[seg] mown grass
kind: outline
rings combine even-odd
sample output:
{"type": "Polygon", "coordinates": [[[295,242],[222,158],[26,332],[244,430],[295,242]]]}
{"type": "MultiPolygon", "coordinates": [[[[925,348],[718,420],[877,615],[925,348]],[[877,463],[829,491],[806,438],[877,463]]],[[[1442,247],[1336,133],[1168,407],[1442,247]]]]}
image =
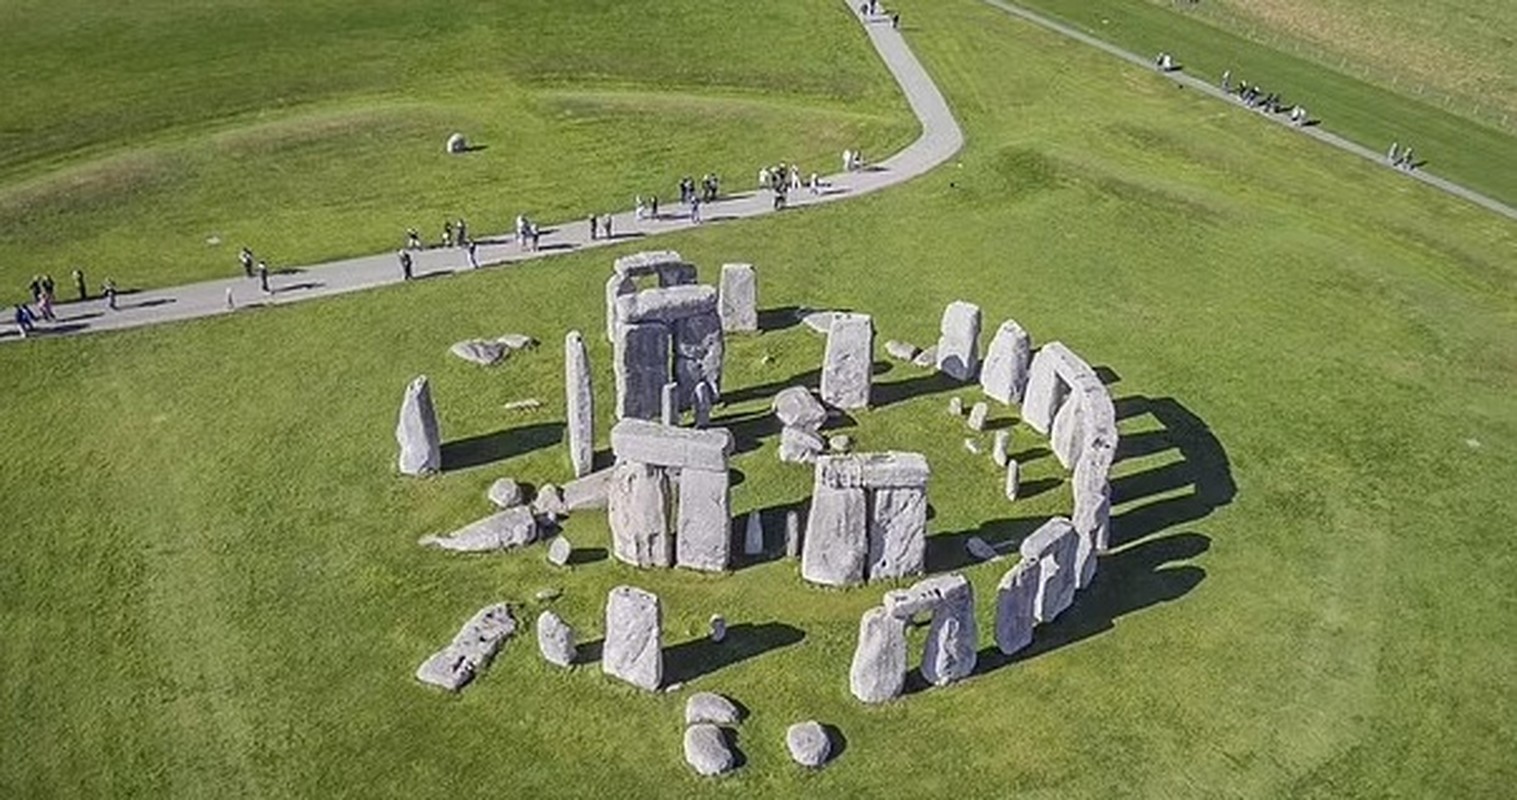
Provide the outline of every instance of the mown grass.
{"type": "MultiPolygon", "coordinates": [[[[603,446],[612,390],[600,297],[611,253],[588,254],[198,322],[0,348],[7,409],[0,430],[14,457],[0,474],[0,691],[10,733],[0,739],[0,791],[6,795],[341,796],[938,796],[1503,796],[1513,780],[1511,633],[1517,614],[1510,553],[1517,375],[1511,223],[997,13],[977,2],[904,3],[909,19],[933,17],[908,36],[962,119],[969,141],[959,160],[910,185],[839,205],[662,238],[712,272],[724,260],[757,263],[764,308],[846,306],[874,313],[880,337],[929,342],[946,301],[979,301],[990,325],[1013,315],[1041,341],[1061,339],[1112,374],[1127,446],[1117,472],[1116,549],[1069,616],[1040,631],[1035,654],[952,687],[865,709],[847,695],[846,673],[859,615],[884,587],[838,592],[803,585],[790,562],[767,562],[721,577],[633,570],[605,560],[554,572],[539,547],[477,559],[424,551],[413,540],[481,516],[492,479],[562,480],[568,468],[561,446],[518,449],[553,437],[562,418],[560,335],[579,327],[591,342],[603,446]],[[699,637],[711,612],[734,623],[791,625],[803,638],[684,681],[733,695],[754,711],[738,735],[748,765],[724,782],[696,780],[679,757],[683,693],[650,697],[603,679],[593,666],[562,674],[541,663],[528,630],[471,689],[451,699],[414,684],[410,671],[480,605],[505,598],[535,616],[538,587],[563,587],[555,607],[593,641],[606,588],[627,581],[663,596],[670,644],[699,637]],[[394,411],[406,380],[430,374],[448,442],[484,436],[503,459],[424,481],[392,474],[394,411]],[[841,759],[815,775],[795,769],[782,749],[785,726],[814,716],[848,737],[841,759]],[[546,342],[495,371],[467,367],[444,352],[453,340],[513,329],[546,342]],[[503,403],[538,396],[540,411],[506,413],[503,403]]],[[[1040,493],[1008,506],[989,460],[963,451],[964,426],[942,410],[954,390],[895,364],[877,377],[879,405],[849,429],[863,448],[921,449],[933,464],[932,566],[959,566],[967,534],[1009,543],[1070,501],[1056,466],[1021,425],[1014,443],[1040,493]]],[[[808,471],[776,462],[774,434],[759,421],[768,390],[810,377],[823,341],[795,327],[730,341],[725,417],[744,435],[734,511],[777,507],[807,496],[808,471]]],[[[972,566],[983,634],[1004,563],[972,566]]],[[[565,530],[578,547],[606,547],[605,518],[582,513],[565,530]]]]}

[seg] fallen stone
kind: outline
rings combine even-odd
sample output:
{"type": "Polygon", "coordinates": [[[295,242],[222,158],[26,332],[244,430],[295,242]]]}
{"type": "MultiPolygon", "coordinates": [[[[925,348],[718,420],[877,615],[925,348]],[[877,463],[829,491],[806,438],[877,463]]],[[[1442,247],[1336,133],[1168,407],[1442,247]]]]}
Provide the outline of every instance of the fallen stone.
{"type": "Polygon", "coordinates": [[[520,547],[535,541],[537,534],[537,524],[530,509],[520,506],[500,511],[444,536],[429,535],[418,540],[419,544],[457,552],[486,552],[520,547]]]}
{"type": "Polygon", "coordinates": [[[503,360],[512,351],[502,343],[485,340],[475,339],[455,343],[450,348],[448,352],[464,360],[483,366],[491,366],[503,360]]]}
{"type": "Polygon", "coordinates": [[[558,588],[543,588],[534,593],[534,599],[538,602],[549,602],[562,596],[562,589],[558,588]]]}
{"type": "Polygon", "coordinates": [[[486,494],[489,501],[499,508],[505,509],[520,505],[524,502],[524,494],[522,488],[515,480],[504,478],[494,481],[486,494]]]}
{"type": "Polygon", "coordinates": [[[839,409],[853,409],[866,408],[870,403],[873,359],[873,326],[871,316],[862,314],[840,314],[835,317],[830,329],[823,360],[820,382],[820,395],[823,402],[839,409]]]}
{"type": "Polygon", "coordinates": [[[784,427],[800,429],[814,433],[819,430],[827,418],[826,408],[805,387],[793,386],[783,390],[776,394],[772,402],[774,413],[784,427]]]}
{"type": "Polygon", "coordinates": [[[787,747],[794,762],[808,768],[818,768],[825,764],[830,755],[831,744],[826,732],[817,721],[806,721],[792,725],[787,729],[786,738],[787,747]]]}
{"type": "Polygon", "coordinates": [[[935,368],[938,350],[935,344],[920,351],[912,361],[913,365],[922,368],[935,368]]]}
{"type": "Polygon", "coordinates": [[[575,633],[558,615],[551,611],[544,611],[538,616],[537,627],[537,639],[541,655],[548,663],[561,667],[569,667],[573,662],[576,654],[575,633]]]}
{"type": "Polygon", "coordinates": [[[781,461],[787,463],[814,463],[815,457],[826,450],[826,443],[818,436],[803,429],[787,427],[781,430],[779,456],[781,461]]]}
{"type": "Polygon", "coordinates": [[[978,455],[981,453],[981,447],[978,442],[978,441],[973,438],[964,438],[963,443],[964,449],[971,454],[978,455]]]}
{"type": "Polygon", "coordinates": [[[441,450],[440,431],[427,377],[419,376],[410,382],[404,396],[395,433],[399,449],[398,467],[400,472],[407,475],[422,475],[438,472],[441,468],[441,450]]]}
{"type": "Polygon", "coordinates": [[[1003,404],[1021,403],[1028,377],[1032,345],[1030,335],[1014,320],[1007,320],[999,326],[987,351],[980,375],[980,382],[985,394],[1003,404]]]}
{"type": "Polygon", "coordinates": [[[920,354],[921,350],[914,345],[909,343],[896,340],[890,340],[885,343],[885,350],[888,355],[898,360],[906,362],[911,362],[920,354]]]}
{"type": "Polygon", "coordinates": [[[758,329],[756,274],[751,264],[723,264],[719,289],[719,311],[722,323],[722,329],[726,332],[752,332],[758,329]]]}
{"type": "Polygon", "coordinates": [[[697,692],[688,698],[685,709],[685,725],[708,724],[722,726],[737,725],[741,720],[741,712],[731,700],[719,694],[711,692],[697,692]]]}
{"type": "Polygon", "coordinates": [[[955,380],[970,381],[976,377],[979,367],[978,340],[981,324],[981,314],[978,305],[956,300],[945,309],[940,325],[940,336],[937,343],[936,364],[937,369],[955,380]]]}
{"type": "Polygon", "coordinates": [[[467,152],[468,148],[466,137],[460,133],[453,133],[448,138],[445,144],[445,152],[448,154],[459,154],[467,152]]]}
{"type": "Polygon", "coordinates": [[[850,437],[845,434],[837,434],[828,438],[828,450],[835,454],[845,454],[851,449],[852,441],[850,437]]]}
{"type": "Polygon", "coordinates": [[[868,609],[861,617],[858,641],[850,669],[850,691],[859,700],[866,703],[880,703],[899,696],[904,687],[906,674],[906,652],[905,621],[894,617],[881,607],[868,609]]]}
{"type": "Polygon", "coordinates": [[[510,401],[503,404],[502,408],[507,411],[535,410],[541,407],[541,401],[535,398],[520,399],[522,400],[510,401]]]}
{"type": "Polygon", "coordinates": [[[757,510],[753,510],[747,516],[744,541],[744,549],[745,555],[752,556],[761,555],[764,551],[764,534],[761,517],[757,510]]]}
{"type": "Polygon", "coordinates": [[[965,548],[969,555],[981,561],[989,561],[994,560],[1000,556],[993,547],[979,537],[970,537],[965,544],[965,548]]]}
{"type": "Polygon", "coordinates": [[[572,557],[572,545],[565,536],[560,535],[554,538],[548,547],[547,560],[555,566],[565,566],[572,557]]]}
{"type": "Polygon", "coordinates": [[[456,692],[471,681],[479,671],[488,665],[505,641],[514,634],[517,626],[508,606],[502,603],[483,608],[469,619],[446,647],[434,654],[421,664],[416,672],[417,680],[456,692]]]}
{"type": "Polygon", "coordinates": [[[532,504],[532,511],[540,517],[557,518],[568,516],[568,508],[563,498],[562,492],[556,485],[549,483],[544,483],[537,491],[532,504]]]}
{"type": "Polygon", "coordinates": [[[724,641],[727,631],[727,625],[725,619],[720,615],[712,615],[709,621],[710,629],[709,638],[713,643],[719,644],[724,641]]]}
{"type": "Polygon", "coordinates": [[[995,464],[1000,468],[1006,468],[1010,460],[1009,452],[1010,442],[1010,429],[1003,429],[995,432],[993,440],[992,457],[995,464]]]}
{"type": "Polygon", "coordinates": [[[982,401],[974,404],[971,408],[968,416],[967,423],[969,428],[975,431],[984,431],[989,409],[987,404],[982,401]]]}
{"type": "Polygon", "coordinates": [[[510,333],[499,337],[494,341],[514,351],[528,349],[532,349],[538,346],[539,342],[534,338],[527,335],[516,333],[510,333]]]}
{"type": "Polygon", "coordinates": [[[808,328],[818,333],[825,334],[830,333],[834,321],[841,312],[829,311],[814,311],[802,315],[801,322],[808,328]]]}
{"type": "Polygon", "coordinates": [[[569,482],[562,487],[562,495],[565,506],[571,512],[605,508],[607,503],[607,491],[613,468],[606,468],[569,482]]]}
{"type": "Polygon", "coordinates": [[[576,330],[567,333],[565,339],[565,384],[567,416],[567,440],[571,465],[576,479],[588,475],[592,468],[594,439],[594,403],[591,374],[586,345],[580,332],[576,330]]]}
{"type": "Polygon", "coordinates": [[[691,726],[686,729],[684,737],[684,754],[687,762],[699,775],[708,777],[722,775],[732,770],[735,766],[735,757],[728,745],[724,733],[717,726],[703,723],[691,726]]]}
{"type": "Polygon", "coordinates": [[[663,668],[661,631],[662,617],[660,601],[654,594],[626,585],[613,588],[608,596],[602,662],[603,672],[649,691],[656,691],[662,682],[663,668]]]}

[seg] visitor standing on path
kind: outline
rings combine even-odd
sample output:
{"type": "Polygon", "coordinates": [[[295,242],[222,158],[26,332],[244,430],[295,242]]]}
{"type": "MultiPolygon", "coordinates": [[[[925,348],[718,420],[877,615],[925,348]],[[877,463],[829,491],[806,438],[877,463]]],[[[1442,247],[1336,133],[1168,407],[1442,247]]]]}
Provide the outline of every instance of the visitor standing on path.
{"type": "Polygon", "coordinates": [[[452,247],[454,235],[453,226],[451,220],[445,220],[442,227],[441,247],[452,247]]]}
{"type": "Polygon", "coordinates": [[[79,301],[83,301],[88,299],[87,287],[84,274],[82,268],[74,268],[72,276],[76,286],[79,301]]]}
{"type": "Polygon", "coordinates": [[[455,238],[458,246],[462,247],[466,246],[469,241],[467,234],[467,226],[466,222],[462,217],[457,221],[455,238]]]}
{"type": "Polygon", "coordinates": [[[892,29],[899,29],[900,21],[900,13],[893,13],[891,18],[892,24],[892,29]]]}
{"type": "Polygon", "coordinates": [[[102,287],[103,293],[107,300],[107,305],[109,309],[113,311],[118,310],[117,305],[117,289],[114,280],[108,277],[103,283],[102,287]]]}
{"type": "Polygon", "coordinates": [[[253,270],[254,266],[254,255],[250,248],[244,246],[239,253],[239,261],[245,273],[245,277],[250,278],[254,276],[253,270]]]}
{"type": "Polygon", "coordinates": [[[606,214],[603,218],[604,238],[608,240],[613,239],[613,216],[610,214],[606,214]]]}
{"type": "Polygon", "coordinates": [[[400,250],[397,255],[402,273],[403,281],[410,281],[413,277],[412,269],[413,265],[411,253],[405,250],[400,250]]]}
{"type": "Polygon", "coordinates": [[[692,193],[690,200],[691,213],[690,216],[693,224],[699,224],[702,222],[701,213],[701,199],[692,193]]]}
{"type": "Polygon", "coordinates": [[[225,305],[228,310],[231,310],[235,309],[235,304],[233,288],[229,286],[225,291],[225,305]]]}
{"type": "Polygon", "coordinates": [[[477,258],[477,243],[471,239],[467,244],[467,258],[471,269],[478,269],[480,265],[477,258]]]}
{"type": "Polygon", "coordinates": [[[53,311],[53,296],[51,292],[44,291],[38,304],[39,312],[42,319],[48,321],[56,321],[56,316],[53,311]]]}
{"type": "Polygon", "coordinates": [[[24,304],[17,304],[14,309],[14,313],[13,317],[19,337],[25,339],[33,328],[33,322],[30,312],[24,304]]]}
{"type": "Polygon", "coordinates": [[[588,216],[589,239],[592,241],[596,240],[598,235],[598,220],[596,215],[592,213],[588,216]]]}
{"type": "Polygon", "coordinates": [[[421,238],[419,232],[413,227],[407,229],[407,249],[415,250],[419,250],[423,249],[421,238]]]}
{"type": "Polygon", "coordinates": [[[267,295],[272,294],[269,283],[269,274],[266,262],[261,260],[257,262],[256,271],[261,291],[267,295]]]}

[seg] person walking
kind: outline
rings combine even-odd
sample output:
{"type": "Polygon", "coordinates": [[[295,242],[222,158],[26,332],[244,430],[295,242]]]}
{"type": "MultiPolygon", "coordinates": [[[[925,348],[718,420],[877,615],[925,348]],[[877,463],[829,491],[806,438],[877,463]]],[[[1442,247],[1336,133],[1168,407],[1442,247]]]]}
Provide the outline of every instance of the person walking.
{"type": "Polygon", "coordinates": [[[83,301],[88,299],[87,287],[84,274],[81,268],[75,268],[72,273],[78,295],[78,300],[83,301]]]}
{"type": "Polygon", "coordinates": [[[462,247],[466,246],[469,240],[467,233],[467,226],[466,222],[463,218],[459,218],[456,227],[455,239],[458,246],[462,247]]]}
{"type": "Polygon", "coordinates": [[[229,286],[225,291],[225,305],[228,310],[235,310],[235,304],[233,288],[229,286]]]}
{"type": "Polygon", "coordinates": [[[451,220],[445,220],[442,227],[441,245],[444,247],[449,247],[453,245],[454,233],[453,226],[451,220]]]}
{"type": "Polygon", "coordinates": [[[14,308],[13,318],[19,338],[26,338],[33,328],[33,324],[30,312],[24,304],[17,304],[14,308]]]}
{"type": "Polygon", "coordinates": [[[1393,142],[1390,147],[1386,157],[1387,162],[1394,166],[1399,165],[1399,142],[1393,142]]]}
{"type": "Polygon", "coordinates": [[[108,277],[103,283],[102,288],[104,296],[106,297],[108,308],[113,311],[118,310],[117,303],[117,289],[114,280],[108,277]]]}
{"type": "Polygon", "coordinates": [[[900,26],[900,13],[893,13],[891,17],[892,28],[898,30],[900,26]]]}
{"type": "Polygon", "coordinates": [[[415,250],[419,250],[423,249],[421,238],[419,232],[413,227],[407,229],[407,249],[415,250]]]}
{"type": "Polygon", "coordinates": [[[604,238],[608,240],[613,239],[613,217],[610,213],[603,216],[603,222],[604,238]]]}
{"type": "Polygon", "coordinates": [[[254,277],[254,257],[253,253],[248,247],[244,246],[239,253],[239,261],[245,273],[245,277],[250,278],[254,277]]]}
{"type": "Polygon", "coordinates": [[[471,239],[467,244],[467,258],[471,269],[478,269],[480,265],[477,256],[477,243],[471,239]]]}
{"type": "Polygon", "coordinates": [[[405,250],[400,250],[397,255],[402,274],[403,281],[410,281],[413,277],[413,265],[411,253],[405,250]]]}
{"type": "Polygon", "coordinates": [[[658,202],[658,197],[655,195],[650,198],[650,212],[651,218],[655,220],[659,219],[658,202]]]}
{"type": "Polygon", "coordinates": [[[701,213],[701,200],[693,192],[690,200],[691,214],[690,216],[693,224],[699,224],[702,222],[701,213]]]}
{"type": "Polygon", "coordinates": [[[56,321],[57,317],[53,311],[53,294],[45,290],[38,303],[39,312],[42,319],[48,321],[56,321]]]}
{"type": "Polygon", "coordinates": [[[256,266],[256,274],[260,285],[260,289],[264,294],[268,295],[272,294],[269,283],[269,274],[266,262],[259,260],[256,266]]]}
{"type": "Polygon", "coordinates": [[[597,239],[599,230],[598,225],[598,220],[596,215],[592,213],[588,217],[589,238],[592,242],[597,239]]]}

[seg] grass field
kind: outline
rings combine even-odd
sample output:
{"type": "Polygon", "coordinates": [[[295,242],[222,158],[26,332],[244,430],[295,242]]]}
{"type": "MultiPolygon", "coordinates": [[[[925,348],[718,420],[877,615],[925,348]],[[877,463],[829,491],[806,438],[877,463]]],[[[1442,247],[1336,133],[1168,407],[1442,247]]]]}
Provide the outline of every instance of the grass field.
{"type": "MultiPolygon", "coordinates": [[[[725,577],[636,571],[603,558],[560,573],[543,563],[543,548],[478,559],[421,550],[414,539],[482,516],[493,479],[563,480],[561,334],[579,327],[591,343],[603,447],[612,395],[601,300],[610,251],[182,324],[0,348],[6,410],[0,433],[14,455],[0,475],[0,709],[0,796],[797,796],[1504,797],[1514,783],[1517,611],[1509,539],[1517,458],[1517,225],[1011,18],[974,0],[903,0],[909,40],[958,113],[969,141],[960,159],[914,183],[852,202],[660,238],[711,272],[724,260],[756,263],[764,308],[848,306],[874,314],[880,337],[928,343],[949,300],[979,301],[991,326],[1013,315],[1041,342],[1058,338],[1112,373],[1126,443],[1114,484],[1116,549],[1068,616],[1040,631],[1032,653],[952,687],[865,709],[848,696],[846,674],[859,616],[884,587],[838,592],[807,587],[785,560],[749,565],[725,577]],[[481,605],[510,599],[535,618],[539,587],[564,588],[555,608],[594,641],[606,588],[626,581],[662,595],[671,645],[698,638],[711,612],[750,625],[723,653],[683,647],[671,671],[689,687],[730,693],[753,711],[738,733],[748,765],[724,782],[696,780],[679,757],[683,692],[655,698],[603,679],[594,666],[558,673],[540,662],[530,630],[456,699],[417,686],[410,672],[481,605]],[[455,469],[429,481],[392,474],[394,412],[407,379],[429,373],[455,469]],[[784,755],[784,727],[808,717],[839,726],[847,748],[827,770],[803,774],[784,755]],[[445,353],[452,341],[511,330],[534,334],[545,344],[494,371],[468,367],[445,353]],[[506,401],[542,398],[537,412],[504,412],[506,401]]],[[[933,465],[930,566],[961,568],[967,535],[1011,542],[1070,501],[1056,465],[1024,425],[1012,430],[1035,495],[1008,506],[991,462],[963,451],[964,425],[942,411],[954,388],[898,364],[877,376],[877,405],[849,430],[863,449],[921,449],[933,465]]],[[[801,326],[730,341],[723,419],[740,434],[734,511],[780,508],[808,495],[809,471],[775,460],[776,436],[761,414],[769,391],[812,377],[824,343],[801,326]]],[[[968,566],[986,633],[1000,564],[968,566]]],[[[573,517],[565,532],[581,548],[607,545],[603,516],[573,517]]],[[[871,63],[847,17],[816,12],[851,51],[832,56],[871,63]]],[[[896,101],[858,102],[848,112],[888,119],[896,101]]],[[[593,187],[617,173],[593,162],[574,174],[593,187]]],[[[613,150],[627,130],[611,124],[600,135],[613,150]]]]}

